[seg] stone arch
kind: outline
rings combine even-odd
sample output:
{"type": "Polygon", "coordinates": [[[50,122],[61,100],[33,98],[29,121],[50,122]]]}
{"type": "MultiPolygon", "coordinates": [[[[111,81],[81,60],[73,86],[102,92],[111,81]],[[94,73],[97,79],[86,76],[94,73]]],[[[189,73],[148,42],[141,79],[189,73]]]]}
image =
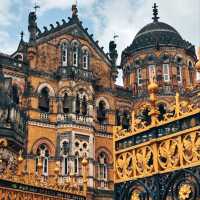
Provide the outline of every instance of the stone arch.
{"type": "Polygon", "coordinates": [[[49,89],[49,93],[50,97],[55,97],[55,91],[51,85],[47,83],[44,83],[40,84],[37,90],[37,93],[40,94],[43,88],[47,87],[49,89]]]}
{"type": "Polygon", "coordinates": [[[103,152],[107,155],[108,159],[108,164],[112,164],[113,163],[113,159],[112,154],[110,151],[110,149],[109,151],[106,147],[100,146],[96,151],[95,156],[96,154],[96,158],[95,158],[97,161],[100,154],[101,153],[103,152]]]}
{"type": "Polygon", "coordinates": [[[42,138],[38,138],[40,139],[36,140],[32,146],[32,148],[31,152],[35,155],[36,155],[37,150],[40,145],[43,144],[47,145],[50,155],[51,156],[55,156],[55,147],[53,143],[50,139],[44,137],[42,138]]]}
{"type": "Polygon", "coordinates": [[[99,97],[98,99],[97,97],[96,103],[96,107],[98,107],[100,102],[103,101],[105,102],[106,108],[108,111],[110,109],[110,105],[108,100],[106,99],[108,98],[103,97],[99,97]]]}
{"type": "Polygon", "coordinates": [[[73,94],[72,90],[71,89],[71,88],[65,86],[63,87],[59,90],[58,95],[60,97],[64,97],[64,96],[66,92],[68,96],[72,96],[73,94]]]}
{"type": "Polygon", "coordinates": [[[69,40],[66,38],[61,38],[58,42],[59,47],[62,47],[60,46],[64,43],[66,43],[68,47],[69,43],[69,40]]]}
{"type": "Polygon", "coordinates": [[[71,42],[71,46],[74,46],[76,43],[78,48],[81,44],[79,40],[75,39],[74,38],[71,42]]]}
{"type": "Polygon", "coordinates": [[[82,84],[77,84],[74,88],[73,92],[74,90],[73,96],[76,96],[79,91],[82,90],[84,91],[88,98],[88,100],[92,100],[93,98],[93,91],[89,88],[91,87],[85,86],[82,84]]]}

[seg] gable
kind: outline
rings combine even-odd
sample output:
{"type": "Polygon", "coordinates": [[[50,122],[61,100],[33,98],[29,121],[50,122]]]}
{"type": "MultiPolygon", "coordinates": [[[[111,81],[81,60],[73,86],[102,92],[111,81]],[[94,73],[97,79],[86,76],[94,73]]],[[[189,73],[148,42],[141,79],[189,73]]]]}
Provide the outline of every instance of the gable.
{"type": "Polygon", "coordinates": [[[111,62],[108,56],[103,50],[103,48],[98,45],[98,41],[94,41],[93,36],[93,34],[90,35],[88,32],[88,29],[83,27],[81,22],[77,19],[75,20],[71,18],[67,24],[64,19],[63,22],[63,24],[61,26],[57,21],[57,26],[55,27],[52,25],[50,25],[51,29],[49,31],[45,26],[43,34],[42,32],[39,32],[38,37],[37,35],[36,43],[38,44],[42,43],[47,42],[55,38],[60,37],[63,35],[68,35],[74,37],[79,38],[83,40],[86,40],[101,58],[111,67],[111,62]]]}

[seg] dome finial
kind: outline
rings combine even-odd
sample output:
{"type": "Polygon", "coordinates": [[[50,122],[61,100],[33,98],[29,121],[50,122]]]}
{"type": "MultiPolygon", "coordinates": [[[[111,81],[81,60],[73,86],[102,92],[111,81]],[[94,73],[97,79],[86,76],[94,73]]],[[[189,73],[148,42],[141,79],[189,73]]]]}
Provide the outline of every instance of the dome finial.
{"type": "Polygon", "coordinates": [[[154,3],[153,10],[153,15],[152,20],[153,18],[154,22],[158,22],[159,17],[158,16],[158,7],[156,3],[154,3]]]}

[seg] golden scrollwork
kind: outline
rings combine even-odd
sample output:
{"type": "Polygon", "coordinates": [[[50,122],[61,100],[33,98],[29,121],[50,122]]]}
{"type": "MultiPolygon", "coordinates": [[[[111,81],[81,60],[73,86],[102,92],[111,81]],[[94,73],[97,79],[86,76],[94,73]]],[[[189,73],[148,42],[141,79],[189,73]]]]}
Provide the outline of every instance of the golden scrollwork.
{"type": "Polygon", "coordinates": [[[200,132],[192,132],[192,133],[185,135],[183,139],[183,156],[186,162],[190,163],[193,162],[199,161],[200,157],[200,132]]]}
{"type": "Polygon", "coordinates": [[[165,173],[176,170],[190,167],[200,165],[200,128],[197,126],[197,130],[185,132],[177,133],[177,135],[172,134],[167,137],[157,139],[149,144],[149,142],[143,143],[142,146],[139,144],[128,148],[128,150],[124,149],[123,150],[115,151],[116,158],[115,162],[116,182],[121,182],[126,180],[135,179],[148,176],[159,173],[165,173]]]}
{"type": "Polygon", "coordinates": [[[136,150],[136,157],[135,155],[136,163],[136,167],[137,171],[140,175],[144,175],[149,173],[152,172],[153,168],[153,151],[152,147],[148,146],[147,146],[140,148],[136,150]]]}
{"type": "Polygon", "coordinates": [[[188,200],[190,196],[190,195],[192,192],[191,186],[188,184],[185,184],[181,185],[181,186],[179,190],[179,200],[188,200]]]}
{"type": "Polygon", "coordinates": [[[158,148],[158,161],[160,165],[163,169],[171,168],[172,167],[176,167],[178,165],[179,159],[178,142],[176,139],[171,139],[161,142],[158,148]]]}
{"type": "Polygon", "coordinates": [[[144,106],[141,108],[145,107],[144,108],[148,106],[149,112],[150,110],[149,115],[151,118],[151,123],[147,123],[143,121],[137,116],[136,115],[135,111],[133,111],[132,116],[132,126],[130,131],[124,130],[120,127],[119,126],[118,131],[113,131],[114,133],[114,138],[115,140],[119,140],[123,138],[126,138],[130,136],[138,134],[144,131],[144,130],[148,130],[154,127],[161,126],[166,124],[172,121],[179,120],[185,117],[187,117],[199,112],[200,112],[200,108],[197,107],[193,104],[188,101],[182,101],[180,98],[180,94],[176,92],[175,100],[175,104],[170,106],[169,110],[164,114],[163,119],[159,121],[158,116],[159,116],[159,112],[156,106],[156,100],[155,93],[150,93],[150,100],[151,104],[148,103],[144,106]]]}
{"type": "Polygon", "coordinates": [[[127,153],[120,154],[117,159],[116,162],[116,169],[118,177],[122,178],[126,178],[131,177],[131,176],[133,172],[133,165],[132,167],[133,163],[132,154],[129,152],[125,152],[127,153]]]}

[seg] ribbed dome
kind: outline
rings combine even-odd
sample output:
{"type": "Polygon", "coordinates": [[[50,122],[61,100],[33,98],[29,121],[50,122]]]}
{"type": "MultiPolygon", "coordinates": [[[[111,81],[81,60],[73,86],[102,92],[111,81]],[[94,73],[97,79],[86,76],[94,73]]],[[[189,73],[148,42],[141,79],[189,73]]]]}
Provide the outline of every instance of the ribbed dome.
{"type": "Polygon", "coordinates": [[[185,48],[185,42],[180,35],[174,28],[167,24],[162,22],[154,22],[147,25],[140,30],[135,37],[131,45],[128,49],[128,50],[132,52],[148,48],[163,46],[168,46],[185,48]]]}
{"type": "Polygon", "coordinates": [[[158,49],[161,47],[171,47],[184,48],[184,49],[189,51],[193,54],[195,55],[195,51],[194,46],[190,43],[183,40],[180,34],[171,26],[165,23],[158,21],[159,17],[158,16],[158,11],[157,6],[158,5],[154,4],[153,11],[153,22],[143,27],[136,35],[131,45],[124,50],[124,53],[133,53],[142,50],[150,48],[154,48],[158,49]]]}

